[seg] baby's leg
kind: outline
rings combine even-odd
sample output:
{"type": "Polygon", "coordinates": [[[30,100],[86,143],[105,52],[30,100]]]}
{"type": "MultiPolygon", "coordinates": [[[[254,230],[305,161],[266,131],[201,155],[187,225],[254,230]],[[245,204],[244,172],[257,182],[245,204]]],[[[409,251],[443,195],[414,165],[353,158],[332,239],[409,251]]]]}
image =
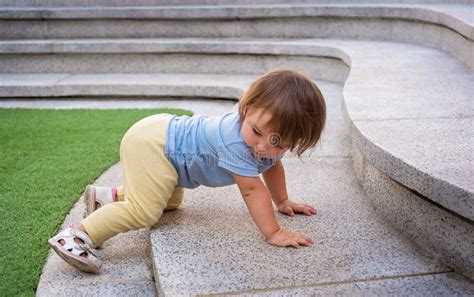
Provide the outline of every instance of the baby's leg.
{"type": "Polygon", "coordinates": [[[167,122],[163,116],[151,116],[140,121],[130,128],[123,137],[120,149],[120,156],[123,168],[124,180],[123,189],[118,189],[119,201],[103,206],[82,221],[82,225],[93,241],[97,246],[101,246],[103,242],[119,233],[151,226],[155,224],[159,219],[175,189],[178,177],[176,171],[166,158],[164,153],[167,122]]]}
{"type": "MultiPolygon", "coordinates": [[[[181,204],[183,200],[184,196],[184,188],[176,187],[172,194],[170,199],[169,199],[166,207],[163,211],[168,211],[173,210],[179,207],[181,204]]],[[[125,201],[124,187],[117,187],[116,190],[116,201],[125,201]]]]}
{"type": "Polygon", "coordinates": [[[81,222],[83,229],[90,237],[94,244],[99,247],[107,240],[120,233],[143,228],[153,225],[160,217],[164,208],[166,203],[158,204],[155,206],[150,206],[150,211],[144,211],[142,207],[138,204],[130,201],[120,201],[114,203],[108,204],[100,208],[81,222]]]}

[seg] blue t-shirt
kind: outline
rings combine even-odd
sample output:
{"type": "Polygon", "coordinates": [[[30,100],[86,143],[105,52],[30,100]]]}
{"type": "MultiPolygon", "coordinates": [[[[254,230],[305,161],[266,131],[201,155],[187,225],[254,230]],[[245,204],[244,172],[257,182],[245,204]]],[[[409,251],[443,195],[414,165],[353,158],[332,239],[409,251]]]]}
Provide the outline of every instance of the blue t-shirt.
{"type": "Polygon", "coordinates": [[[168,127],[165,153],[167,158],[175,168],[179,176],[177,187],[194,188],[200,185],[215,187],[230,185],[236,183],[231,173],[243,176],[256,177],[280,160],[282,156],[273,159],[255,158],[250,149],[245,143],[241,135],[239,114],[235,112],[229,112],[219,117],[212,117],[200,115],[188,116],[173,116],[170,120],[168,127]]]}

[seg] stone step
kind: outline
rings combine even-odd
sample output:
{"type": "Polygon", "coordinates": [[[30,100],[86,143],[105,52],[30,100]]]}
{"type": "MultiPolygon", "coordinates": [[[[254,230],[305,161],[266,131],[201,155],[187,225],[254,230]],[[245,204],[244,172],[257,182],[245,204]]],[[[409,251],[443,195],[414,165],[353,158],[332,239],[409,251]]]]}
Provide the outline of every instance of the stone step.
{"type": "Polygon", "coordinates": [[[280,5],[238,6],[224,6],[208,7],[204,6],[182,7],[120,7],[11,8],[0,8],[0,35],[4,39],[27,39],[140,38],[231,37],[276,38],[333,38],[372,39],[416,43],[435,47],[451,53],[469,65],[474,65],[472,55],[467,54],[463,49],[468,47],[472,50],[474,31],[472,26],[474,17],[465,11],[472,10],[472,5],[405,5],[401,4],[381,5],[280,5]]]}
{"type": "MultiPolygon", "coordinates": [[[[295,48],[293,44],[287,44],[273,40],[193,39],[150,39],[140,40],[120,39],[120,40],[40,41],[8,41],[0,42],[0,75],[9,74],[31,74],[35,73],[60,74],[140,74],[169,73],[196,74],[259,75],[274,68],[297,68],[316,79],[320,78],[341,83],[346,80],[348,73],[348,66],[338,62],[338,58],[345,59],[345,55],[336,49],[322,46],[301,44],[299,48],[295,48]]],[[[5,81],[18,80],[14,75],[11,79],[5,76],[5,81]]]]}

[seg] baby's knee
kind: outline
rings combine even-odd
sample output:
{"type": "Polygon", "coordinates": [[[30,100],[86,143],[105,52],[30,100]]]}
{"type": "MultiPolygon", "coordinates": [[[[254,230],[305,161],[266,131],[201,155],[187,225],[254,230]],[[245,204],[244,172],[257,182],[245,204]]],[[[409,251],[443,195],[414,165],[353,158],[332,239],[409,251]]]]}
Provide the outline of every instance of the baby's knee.
{"type": "Polygon", "coordinates": [[[155,224],[160,218],[163,212],[163,209],[158,207],[151,209],[146,210],[138,206],[133,206],[130,215],[134,217],[133,218],[137,225],[136,227],[140,228],[144,228],[149,227],[155,224]]]}
{"type": "Polygon", "coordinates": [[[181,200],[180,202],[168,203],[165,209],[163,210],[166,211],[171,211],[177,209],[181,204],[181,200]]]}
{"type": "Polygon", "coordinates": [[[176,209],[180,206],[183,200],[184,194],[184,189],[182,188],[176,188],[173,193],[171,197],[168,201],[165,209],[164,210],[164,211],[168,211],[176,209]]]}

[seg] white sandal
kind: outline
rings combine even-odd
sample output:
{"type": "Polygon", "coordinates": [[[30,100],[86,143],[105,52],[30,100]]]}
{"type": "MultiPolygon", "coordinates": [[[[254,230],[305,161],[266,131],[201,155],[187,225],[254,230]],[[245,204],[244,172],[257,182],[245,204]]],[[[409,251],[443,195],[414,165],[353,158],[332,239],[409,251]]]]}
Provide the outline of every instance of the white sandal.
{"type": "Polygon", "coordinates": [[[56,253],[69,264],[82,271],[90,273],[99,273],[102,263],[94,251],[91,247],[95,247],[89,236],[84,232],[78,229],[73,224],[68,227],[55,236],[49,239],[48,242],[56,253]],[[81,239],[85,242],[81,244],[75,241],[75,237],[81,239]],[[64,240],[64,245],[61,245],[60,240],[64,240]]]}
{"type": "Polygon", "coordinates": [[[85,213],[84,214],[84,218],[88,216],[93,213],[96,209],[96,203],[98,203],[100,208],[105,205],[116,201],[116,195],[117,191],[116,188],[100,187],[92,185],[88,185],[85,190],[84,195],[84,201],[86,205],[85,213]]]}

